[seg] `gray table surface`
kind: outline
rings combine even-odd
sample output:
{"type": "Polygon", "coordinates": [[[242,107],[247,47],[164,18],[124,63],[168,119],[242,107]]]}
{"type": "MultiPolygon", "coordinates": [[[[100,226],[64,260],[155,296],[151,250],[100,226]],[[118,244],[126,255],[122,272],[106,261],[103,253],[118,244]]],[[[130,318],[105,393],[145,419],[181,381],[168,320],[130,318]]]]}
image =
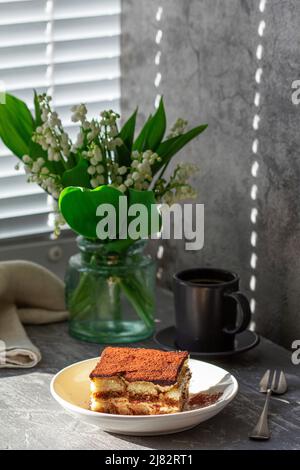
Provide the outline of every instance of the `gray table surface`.
{"type": "MultiPolygon", "coordinates": [[[[104,432],[94,426],[83,423],[63,410],[51,397],[49,387],[52,376],[62,368],[77,361],[100,355],[100,346],[75,340],[68,335],[66,323],[29,327],[27,331],[32,340],[41,350],[43,358],[37,367],[27,370],[0,369],[0,449],[111,449],[115,450],[154,449],[300,449],[300,366],[292,365],[290,352],[265,339],[254,349],[226,361],[212,361],[234,374],[239,383],[239,393],[232,403],[217,416],[191,430],[172,435],[155,437],[138,437],[120,436],[104,432]],[[264,396],[258,393],[258,383],[264,371],[271,367],[282,368],[286,373],[289,389],[284,397],[289,403],[272,398],[270,424],[273,438],[265,442],[250,441],[247,436],[258,418],[264,402],[264,396]]],[[[172,324],[173,312],[172,296],[169,292],[160,290],[158,294],[157,309],[157,329],[172,324]]],[[[141,343],[135,343],[135,346],[157,347],[151,339],[141,343]]]]}

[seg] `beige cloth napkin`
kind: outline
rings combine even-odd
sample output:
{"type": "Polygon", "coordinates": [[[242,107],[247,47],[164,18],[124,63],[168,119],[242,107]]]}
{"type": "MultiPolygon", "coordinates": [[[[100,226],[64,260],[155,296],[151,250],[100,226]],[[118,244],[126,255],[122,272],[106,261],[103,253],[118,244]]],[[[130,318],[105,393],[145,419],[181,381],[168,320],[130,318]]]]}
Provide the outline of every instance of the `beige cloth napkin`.
{"type": "Polygon", "coordinates": [[[35,366],[41,359],[41,353],[28,337],[22,324],[44,324],[66,320],[68,314],[65,308],[64,291],[64,283],[55,275],[43,267],[27,261],[6,261],[0,263],[0,367],[16,367],[27,368],[35,366]]]}

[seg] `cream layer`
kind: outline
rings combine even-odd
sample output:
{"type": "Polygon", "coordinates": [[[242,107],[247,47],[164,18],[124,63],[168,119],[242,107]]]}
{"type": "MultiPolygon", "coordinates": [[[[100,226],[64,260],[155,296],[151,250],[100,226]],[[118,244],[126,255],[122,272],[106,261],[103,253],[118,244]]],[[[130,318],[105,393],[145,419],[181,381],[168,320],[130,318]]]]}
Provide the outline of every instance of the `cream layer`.
{"type": "Polygon", "coordinates": [[[114,398],[102,400],[103,399],[96,399],[92,397],[91,399],[90,408],[93,411],[106,413],[110,413],[124,415],[144,415],[163,414],[167,414],[177,412],[181,410],[179,406],[173,405],[169,405],[165,403],[142,402],[135,402],[131,400],[124,397],[114,398]]]}
{"type": "Polygon", "coordinates": [[[181,411],[188,398],[188,388],[191,375],[188,366],[188,361],[186,361],[183,366],[179,374],[177,382],[175,384],[164,386],[144,381],[128,382],[121,376],[117,376],[106,378],[95,378],[91,379],[90,389],[91,393],[91,410],[98,411],[122,414],[150,414],[171,413],[181,411]]]}

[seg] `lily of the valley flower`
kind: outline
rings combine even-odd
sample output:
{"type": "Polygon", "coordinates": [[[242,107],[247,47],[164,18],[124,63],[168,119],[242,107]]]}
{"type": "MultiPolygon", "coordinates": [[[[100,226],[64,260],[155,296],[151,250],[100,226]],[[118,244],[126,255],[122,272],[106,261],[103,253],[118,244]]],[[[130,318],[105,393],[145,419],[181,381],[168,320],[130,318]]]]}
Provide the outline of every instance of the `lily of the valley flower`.
{"type": "Polygon", "coordinates": [[[188,163],[179,163],[176,167],[168,182],[162,178],[155,183],[154,190],[158,198],[163,202],[169,205],[171,205],[181,200],[188,199],[194,199],[197,195],[197,193],[189,183],[190,177],[194,175],[198,170],[198,166],[194,164],[188,163]]]}
{"type": "MultiPolygon", "coordinates": [[[[95,188],[104,184],[109,184],[117,188],[125,194],[130,187],[136,190],[147,190],[152,186],[158,200],[170,204],[182,199],[196,197],[196,192],[189,183],[190,178],[196,170],[195,164],[178,164],[167,182],[163,177],[159,178],[154,183],[152,167],[155,163],[161,161],[161,157],[150,149],[142,152],[136,150],[131,153],[130,166],[118,165],[116,157],[118,148],[124,144],[119,135],[117,121],[120,116],[112,110],[101,111],[99,119],[87,119],[87,106],[82,103],[71,108],[71,121],[80,125],[76,140],[73,144],[63,128],[62,123],[56,111],[51,108],[51,98],[44,94],[38,97],[41,112],[42,124],[35,129],[32,139],[36,142],[47,152],[46,162],[43,157],[33,160],[27,154],[23,158],[26,172],[30,181],[38,182],[50,195],[57,199],[63,187],[59,176],[51,174],[47,166],[47,161],[65,163],[73,154],[74,162],[78,161],[78,156],[87,160],[88,164],[86,171],[90,178],[90,187],[95,188]]],[[[187,121],[179,118],[171,128],[168,138],[176,137],[185,131],[187,121]]]]}

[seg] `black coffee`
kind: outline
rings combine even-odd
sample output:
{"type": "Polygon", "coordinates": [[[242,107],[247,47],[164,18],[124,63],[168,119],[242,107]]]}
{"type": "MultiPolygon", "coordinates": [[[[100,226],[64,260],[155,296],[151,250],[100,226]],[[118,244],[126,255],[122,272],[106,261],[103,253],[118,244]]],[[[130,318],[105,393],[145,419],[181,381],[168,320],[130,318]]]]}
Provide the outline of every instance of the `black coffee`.
{"type": "Polygon", "coordinates": [[[188,281],[194,284],[205,285],[215,285],[219,284],[224,283],[224,280],[218,279],[197,278],[188,279],[190,280],[188,281]]]}
{"type": "Polygon", "coordinates": [[[182,271],[174,275],[173,279],[176,328],[176,343],[179,349],[200,352],[221,352],[234,350],[235,344],[235,335],[243,331],[247,328],[251,318],[251,312],[248,300],[239,290],[239,277],[234,273],[220,269],[208,268],[195,268],[182,271]]]}

